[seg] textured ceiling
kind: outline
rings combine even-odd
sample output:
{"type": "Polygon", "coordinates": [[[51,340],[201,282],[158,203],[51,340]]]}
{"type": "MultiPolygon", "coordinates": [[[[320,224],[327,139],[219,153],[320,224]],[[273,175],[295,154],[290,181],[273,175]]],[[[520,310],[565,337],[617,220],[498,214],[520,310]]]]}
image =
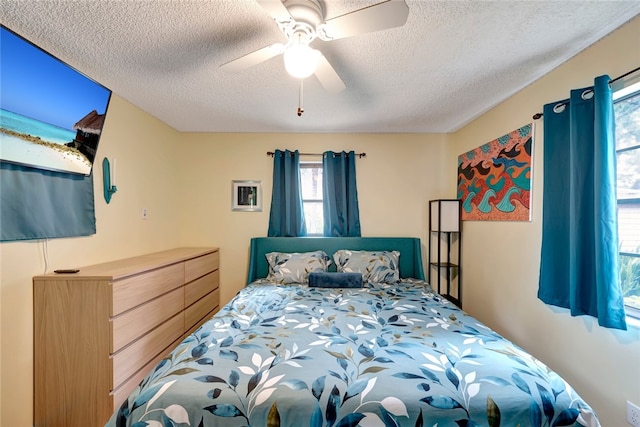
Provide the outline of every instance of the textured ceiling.
{"type": "MultiPolygon", "coordinates": [[[[455,131],[640,13],[640,1],[452,1],[406,0],[409,10],[408,22],[402,27],[326,42],[317,39],[312,45],[322,51],[348,88],[337,95],[326,92],[314,75],[304,81],[304,115],[297,117],[299,83],[285,72],[281,55],[239,73],[220,70],[219,65],[273,43],[286,41],[273,20],[255,0],[161,0],[49,0],[45,1],[1,0],[0,22],[105,86],[123,98],[180,131],[227,132],[426,133],[455,131]]],[[[322,0],[326,19],[378,3],[382,0],[322,0]]]]}

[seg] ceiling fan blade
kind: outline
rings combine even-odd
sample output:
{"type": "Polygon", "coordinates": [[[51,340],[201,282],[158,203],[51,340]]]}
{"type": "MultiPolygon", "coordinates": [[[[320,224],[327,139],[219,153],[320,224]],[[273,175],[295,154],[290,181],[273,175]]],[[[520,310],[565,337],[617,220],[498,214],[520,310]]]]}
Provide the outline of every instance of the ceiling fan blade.
{"type": "Polygon", "coordinates": [[[287,22],[293,20],[288,10],[280,0],[256,0],[260,5],[276,22],[280,23],[287,22]]]}
{"type": "Polygon", "coordinates": [[[404,0],[387,0],[387,1],[364,8],[327,20],[324,24],[320,25],[319,32],[320,38],[324,40],[331,40],[338,39],[375,31],[402,26],[406,23],[409,11],[409,9],[404,0]]]}
{"type": "Polygon", "coordinates": [[[220,68],[231,71],[240,71],[263,62],[284,52],[284,45],[281,43],[276,43],[255,51],[231,61],[221,65],[220,68]]]}
{"type": "Polygon", "coordinates": [[[344,90],[346,87],[344,83],[333,68],[324,55],[321,55],[318,61],[318,64],[315,73],[315,75],[318,79],[324,88],[329,92],[334,93],[338,93],[344,90]]]}

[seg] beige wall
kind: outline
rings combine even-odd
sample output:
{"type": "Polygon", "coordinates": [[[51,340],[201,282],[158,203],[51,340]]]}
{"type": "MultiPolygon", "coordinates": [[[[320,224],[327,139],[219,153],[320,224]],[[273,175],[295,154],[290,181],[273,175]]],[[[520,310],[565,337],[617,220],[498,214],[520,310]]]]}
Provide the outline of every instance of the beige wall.
{"type": "Polygon", "coordinates": [[[442,174],[446,135],[401,135],[235,134],[188,134],[181,137],[186,149],[182,151],[188,156],[184,170],[185,186],[182,196],[182,205],[189,207],[183,212],[184,242],[191,244],[205,244],[212,241],[221,248],[221,279],[224,286],[221,290],[221,301],[226,302],[246,283],[249,239],[256,236],[267,236],[272,181],[273,159],[265,154],[278,149],[297,149],[306,153],[320,153],[327,150],[340,151],[344,149],[367,153],[366,157],[359,159],[356,165],[362,234],[368,236],[416,236],[426,238],[426,202],[431,198],[444,197],[448,179],[442,174]],[[239,212],[231,210],[231,180],[262,180],[263,212],[239,212]]]}
{"type": "MultiPolygon", "coordinates": [[[[266,235],[271,189],[272,160],[265,152],[287,148],[310,152],[350,149],[368,154],[357,163],[362,231],[365,236],[417,236],[426,239],[427,200],[455,195],[456,156],[522,125],[547,102],[565,97],[570,88],[588,84],[595,74],[619,75],[640,63],[634,41],[640,38],[640,21],[624,28],[453,135],[213,134],[180,134],[114,95],[98,155],[118,158],[118,191],[108,206],[103,200],[100,176],[95,178],[97,232],[96,236],[38,242],[0,243],[1,286],[0,291],[0,425],[15,427],[32,426],[32,300],[31,277],[44,271],[43,249],[48,248],[49,269],[86,265],[182,245],[213,245],[221,247],[222,302],[227,302],[246,281],[249,237],[266,235]],[[237,179],[262,180],[264,210],[259,213],[231,212],[231,181],[237,179]],[[141,208],[148,208],[149,219],[140,219],[141,208]]],[[[599,413],[605,427],[624,425],[624,403],[627,398],[640,403],[639,374],[640,346],[637,328],[625,333],[605,330],[589,319],[573,318],[549,308],[535,298],[540,241],[542,128],[538,125],[535,144],[534,219],[532,223],[464,223],[464,265],[465,309],[534,354],[568,379],[599,413]],[[488,251],[483,242],[492,242],[488,251]]]]}
{"type": "Polygon", "coordinates": [[[45,268],[43,252],[47,248],[49,273],[54,269],[81,266],[178,246],[180,242],[180,205],[174,202],[180,191],[180,183],[174,178],[180,174],[179,165],[174,160],[178,136],[177,132],[118,97],[113,95],[97,157],[100,163],[94,171],[95,206],[97,234],[89,237],[54,239],[44,242],[13,242],[0,244],[0,302],[0,347],[1,389],[0,425],[7,427],[32,427],[33,371],[33,343],[32,276],[43,273],[45,268]],[[117,158],[118,190],[108,206],[102,195],[101,161],[104,156],[117,158]],[[145,221],[141,220],[140,210],[144,206],[150,210],[150,218],[145,221]]]}
{"type": "MultiPolygon", "coordinates": [[[[623,332],[602,328],[590,317],[573,318],[564,311],[546,305],[536,298],[541,241],[543,146],[543,119],[535,121],[533,196],[533,221],[524,223],[490,222],[463,222],[463,236],[464,308],[473,315],[529,351],[559,373],[575,387],[582,397],[593,405],[605,427],[626,426],[625,409],[626,400],[640,403],[640,331],[636,327],[623,332]]],[[[592,85],[594,76],[608,74],[613,78],[640,65],[640,18],[632,22],[568,62],[456,133],[450,146],[448,164],[455,164],[458,155],[505,134],[531,121],[532,115],[541,111],[544,104],[567,98],[570,89],[592,85]]],[[[455,195],[455,182],[450,182],[450,193],[455,195]]]]}

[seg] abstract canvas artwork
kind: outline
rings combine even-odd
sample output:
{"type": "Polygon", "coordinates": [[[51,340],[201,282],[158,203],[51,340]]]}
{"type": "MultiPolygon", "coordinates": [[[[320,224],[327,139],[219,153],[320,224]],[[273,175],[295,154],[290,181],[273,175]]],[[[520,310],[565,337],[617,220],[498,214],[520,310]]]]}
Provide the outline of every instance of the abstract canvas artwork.
{"type": "Polygon", "coordinates": [[[531,221],[532,152],[533,144],[533,124],[528,124],[522,127],[459,156],[458,161],[458,179],[457,196],[462,202],[462,220],[497,221],[531,221]]]}

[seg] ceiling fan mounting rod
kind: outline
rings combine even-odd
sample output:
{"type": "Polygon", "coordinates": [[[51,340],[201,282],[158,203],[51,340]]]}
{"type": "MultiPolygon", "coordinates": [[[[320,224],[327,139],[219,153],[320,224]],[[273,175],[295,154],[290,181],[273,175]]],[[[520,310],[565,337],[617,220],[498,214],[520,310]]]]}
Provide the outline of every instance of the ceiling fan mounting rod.
{"type": "Polygon", "coordinates": [[[284,0],[283,4],[295,22],[308,24],[312,28],[314,28],[323,22],[324,13],[321,4],[316,0],[284,0]]]}

